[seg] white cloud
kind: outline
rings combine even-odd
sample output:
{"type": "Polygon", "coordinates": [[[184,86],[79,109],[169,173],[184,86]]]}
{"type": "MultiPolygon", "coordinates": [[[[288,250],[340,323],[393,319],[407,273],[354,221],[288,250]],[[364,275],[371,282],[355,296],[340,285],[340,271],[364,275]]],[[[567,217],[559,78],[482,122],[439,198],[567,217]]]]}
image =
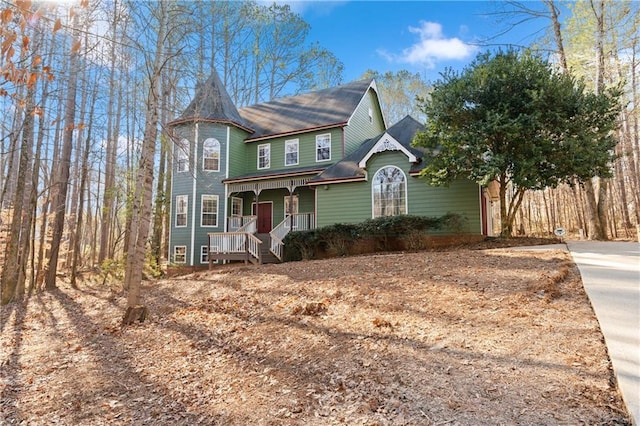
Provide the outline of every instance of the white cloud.
{"type": "Polygon", "coordinates": [[[420,21],[420,27],[409,26],[409,31],[414,34],[418,34],[419,40],[408,48],[403,49],[401,54],[394,55],[384,50],[380,50],[377,52],[388,60],[415,65],[424,65],[430,68],[434,68],[438,62],[446,60],[461,60],[466,59],[475,54],[477,48],[464,42],[458,38],[446,38],[443,33],[442,25],[434,22],[420,21]]]}

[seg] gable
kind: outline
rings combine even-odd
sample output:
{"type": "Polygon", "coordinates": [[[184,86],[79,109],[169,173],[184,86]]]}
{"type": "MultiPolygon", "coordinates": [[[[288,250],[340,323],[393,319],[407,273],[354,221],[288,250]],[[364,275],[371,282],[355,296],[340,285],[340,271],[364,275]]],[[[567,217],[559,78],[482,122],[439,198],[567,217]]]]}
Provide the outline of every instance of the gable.
{"type": "Polygon", "coordinates": [[[376,153],[397,152],[402,154],[411,165],[410,169],[412,174],[420,170],[423,166],[422,159],[424,152],[411,146],[414,135],[422,128],[421,124],[411,117],[407,116],[386,131],[374,138],[364,141],[357,150],[348,155],[344,159],[329,167],[323,172],[309,182],[310,185],[359,180],[366,180],[366,170],[367,163],[376,153]]]}
{"type": "Polygon", "coordinates": [[[406,155],[409,162],[414,163],[418,161],[417,157],[400,143],[387,133],[384,133],[375,144],[369,151],[362,159],[358,164],[358,167],[365,168],[367,162],[374,154],[383,152],[388,151],[399,151],[406,155]]]}

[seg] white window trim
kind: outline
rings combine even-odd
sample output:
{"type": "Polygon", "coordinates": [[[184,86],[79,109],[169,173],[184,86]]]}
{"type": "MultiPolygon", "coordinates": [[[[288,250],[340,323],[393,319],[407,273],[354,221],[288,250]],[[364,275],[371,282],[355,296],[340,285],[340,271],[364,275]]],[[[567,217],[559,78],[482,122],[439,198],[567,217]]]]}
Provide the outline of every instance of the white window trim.
{"type": "Polygon", "coordinates": [[[174,198],[176,198],[176,206],[174,226],[177,228],[184,228],[188,226],[188,212],[189,208],[188,195],[178,195],[174,198]],[[183,214],[185,217],[185,224],[183,225],[178,225],[178,214],[183,214]],[[185,209],[184,213],[180,213],[179,213],[179,209],[181,205],[180,200],[180,199],[184,198],[185,200],[185,209]]]}
{"type": "MultiPolygon", "coordinates": [[[[293,195],[294,202],[293,205],[296,208],[292,209],[292,214],[296,214],[299,213],[299,196],[297,195],[293,195]]],[[[285,196],[283,202],[283,211],[286,218],[287,216],[287,204],[289,201],[291,196],[285,196]]],[[[289,222],[287,221],[284,225],[286,229],[287,228],[289,227],[289,222]]],[[[293,228],[296,229],[297,227],[297,223],[293,223],[293,228]]]]}
{"type": "Polygon", "coordinates": [[[287,166],[291,166],[298,165],[299,163],[299,139],[293,139],[289,140],[285,140],[284,160],[284,165],[287,166]],[[290,145],[295,145],[296,149],[295,151],[296,153],[296,161],[297,162],[288,164],[287,161],[287,146],[289,146],[290,145]]]}
{"type": "Polygon", "coordinates": [[[324,134],[316,135],[315,154],[316,163],[317,162],[322,162],[331,161],[332,154],[331,145],[332,141],[331,140],[331,135],[330,133],[326,133],[324,134]],[[319,138],[326,137],[328,136],[329,147],[329,158],[325,159],[319,159],[318,156],[319,146],[318,148],[319,138]]]}
{"type": "Polygon", "coordinates": [[[230,211],[231,216],[240,216],[241,218],[243,211],[243,198],[237,197],[231,197],[231,213],[230,211]],[[233,209],[233,207],[234,201],[239,201],[240,205],[240,213],[238,214],[234,214],[233,209]]]}
{"type": "MultiPolygon", "coordinates": [[[[205,245],[201,245],[200,258],[200,263],[203,264],[207,264],[209,263],[208,256],[209,250],[209,246],[205,245]],[[207,260],[203,260],[204,252],[205,249],[207,249],[207,260]]],[[[212,246],[210,247],[211,251],[219,252],[219,247],[217,246],[212,246]]],[[[221,262],[218,260],[214,260],[213,263],[218,264],[221,262]]]]}
{"type": "Polygon", "coordinates": [[[203,143],[203,150],[202,165],[203,171],[212,172],[220,172],[221,150],[221,146],[219,141],[215,138],[207,138],[203,143]],[[208,142],[213,142],[217,143],[217,150],[216,150],[218,155],[217,168],[213,169],[207,169],[205,166],[206,160],[215,158],[216,157],[205,156],[206,152],[205,147],[208,142]]]}
{"type": "Polygon", "coordinates": [[[189,154],[190,142],[186,139],[182,139],[177,143],[176,150],[176,172],[179,173],[189,172],[190,166],[189,168],[190,158],[189,154]],[[185,166],[184,169],[180,169],[181,160],[184,155],[185,163],[184,161],[185,166]]]}
{"type": "Polygon", "coordinates": [[[258,145],[257,150],[257,169],[261,170],[270,168],[270,143],[266,143],[268,144],[262,144],[258,145]],[[260,152],[262,148],[266,148],[267,152],[267,157],[266,155],[267,161],[267,166],[261,167],[260,166],[260,161],[261,155],[260,157],[260,152]]]}
{"type": "Polygon", "coordinates": [[[407,177],[403,170],[395,165],[390,164],[381,167],[372,175],[371,184],[371,217],[375,219],[375,218],[380,217],[386,217],[384,216],[375,216],[375,195],[374,191],[375,179],[376,175],[383,169],[388,167],[392,167],[399,170],[402,174],[404,179],[404,214],[408,214],[408,200],[409,196],[408,191],[408,182],[407,177]]]}
{"type": "MultiPolygon", "coordinates": [[[[201,201],[200,205],[201,209],[200,222],[200,226],[206,228],[213,228],[218,227],[219,217],[219,196],[214,194],[201,194],[201,201]],[[215,213],[216,223],[213,225],[204,225],[203,221],[205,213],[204,208],[205,203],[204,202],[205,198],[214,198],[216,201],[216,209],[215,213]]],[[[207,212],[207,214],[213,214],[213,212],[207,212]]]]}
{"type": "Polygon", "coordinates": [[[187,246],[185,245],[181,245],[177,246],[174,246],[173,257],[173,263],[180,264],[184,264],[186,263],[187,255],[187,246]],[[184,249],[184,253],[180,255],[185,257],[183,261],[177,261],[176,258],[178,249],[184,249]]]}

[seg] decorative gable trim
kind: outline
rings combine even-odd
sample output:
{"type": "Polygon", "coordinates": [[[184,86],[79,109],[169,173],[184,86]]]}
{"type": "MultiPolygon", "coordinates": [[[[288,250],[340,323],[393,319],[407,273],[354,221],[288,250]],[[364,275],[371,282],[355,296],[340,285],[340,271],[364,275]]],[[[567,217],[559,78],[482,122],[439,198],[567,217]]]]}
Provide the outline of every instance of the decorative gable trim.
{"type": "Polygon", "coordinates": [[[367,162],[374,154],[382,152],[393,151],[400,151],[404,153],[407,157],[410,162],[414,163],[418,161],[417,157],[413,154],[393,137],[385,132],[378,141],[369,151],[362,159],[358,164],[358,167],[365,168],[367,162]]]}

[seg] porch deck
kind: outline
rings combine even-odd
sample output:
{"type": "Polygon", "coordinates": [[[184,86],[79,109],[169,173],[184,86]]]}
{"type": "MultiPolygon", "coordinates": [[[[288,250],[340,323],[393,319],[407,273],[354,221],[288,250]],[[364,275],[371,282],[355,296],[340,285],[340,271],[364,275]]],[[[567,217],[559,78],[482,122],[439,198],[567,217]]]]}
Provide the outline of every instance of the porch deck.
{"type": "Polygon", "coordinates": [[[241,261],[254,264],[275,263],[282,261],[285,236],[291,231],[306,230],[315,228],[315,213],[298,213],[289,215],[267,234],[257,234],[257,216],[229,217],[228,229],[236,229],[232,232],[208,233],[209,246],[208,253],[209,269],[212,269],[215,261],[241,261]]]}

